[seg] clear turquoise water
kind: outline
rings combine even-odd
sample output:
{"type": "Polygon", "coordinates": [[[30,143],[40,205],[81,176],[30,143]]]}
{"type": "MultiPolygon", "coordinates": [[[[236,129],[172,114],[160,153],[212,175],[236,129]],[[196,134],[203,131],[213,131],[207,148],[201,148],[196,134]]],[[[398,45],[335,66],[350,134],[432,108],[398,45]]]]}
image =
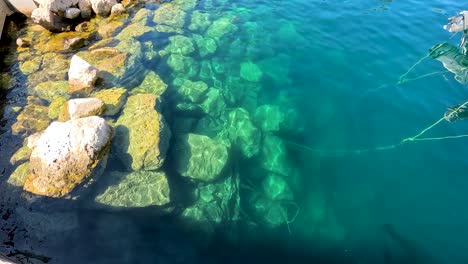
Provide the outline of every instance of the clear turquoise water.
{"type": "MultiPolygon", "coordinates": [[[[218,235],[207,244],[198,244],[198,233],[183,231],[176,217],[171,216],[160,218],[142,210],[116,213],[96,210],[80,210],[80,230],[69,234],[64,241],[46,240],[39,248],[51,256],[56,263],[135,263],[213,263],[266,262],[297,263],[437,263],[464,263],[468,262],[466,197],[467,179],[466,139],[411,142],[386,150],[372,150],[398,144],[401,140],[414,135],[441,118],[447,107],[466,101],[466,87],[455,81],[450,73],[438,74],[397,85],[398,79],[434,45],[447,41],[456,44],[459,36],[449,40],[452,35],[441,29],[447,18],[466,7],[455,1],[362,1],[205,1],[198,1],[197,9],[206,11],[215,19],[230,14],[236,16],[235,24],[240,29],[227,39],[214,56],[224,61],[227,67],[249,60],[255,63],[283,54],[290,64],[284,63],[289,82],[277,83],[269,76],[263,76],[259,101],[263,103],[277,103],[280,94],[301,115],[300,124],[294,133],[283,133],[278,136],[288,141],[288,156],[301,182],[294,200],[301,208],[292,224],[270,228],[253,216],[242,218],[238,227],[220,226],[218,235]],[[405,240],[392,239],[381,227],[389,223],[405,240]],[[419,250],[405,247],[407,240],[428,252],[418,254],[419,250]],[[299,144],[315,149],[311,151],[294,144],[299,144]]],[[[444,122],[428,132],[427,136],[434,137],[464,134],[468,129],[466,120],[451,124],[444,122]]],[[[416,78],[424,74],[445,70],[440,63],[427,58],[416,66],[406,77],[416,78]]],[[[241,177],[257,179],[265,175],[254,175],[255,161],[239,160],[241,177]]],[[[171,83],[174,77],[162,59],[155,67],[166,82],[171,83]]],[[[248,190],[241,197],[241,205],[248,208],[248,190]]],[[[167,36],[161,35],[156,41],[166,43],[167,36]]]]}

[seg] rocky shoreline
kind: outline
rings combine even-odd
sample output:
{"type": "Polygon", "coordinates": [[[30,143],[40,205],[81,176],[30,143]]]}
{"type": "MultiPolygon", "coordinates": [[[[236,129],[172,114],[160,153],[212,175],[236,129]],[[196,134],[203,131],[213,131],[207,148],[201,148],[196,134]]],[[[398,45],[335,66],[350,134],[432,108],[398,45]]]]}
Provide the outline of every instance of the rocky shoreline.
{"type": "MultiPolygon", "coordinates": [[[[283,55],[275,56],[273,62],[247,60],[239,65],[231,65],[214,54],[230,51],[229,56],[238,57],[230,42],[241,41],[233,36],[241,25],[235,23],[239,18],[230,14],[213,20],[209,14],[194,10],[197,2],[188,0],[161,4],[143,1],[49,1],[45,1],[33,14],[33,21],[41,25],[29,24],[19,34],[17,51],[12,60],[26,78],[27,102],[24,106],[9,106],[6,111],[17,118],[11,129],[11,135],[25,139],[23,144],[9,160],[17,168],[8,178],[7,183],[22,189],[32,205],[48,203],[53,200],[67,204],[71,201],[94,207],[114,210],[152,206],[167,214],[180,207],[177,189],[171,182],[176,178],[193,186],[189,205],[182,208],[180,217],[189,223],[202,226],[210,234],[218,224],[235,223],[240,220],[242,213],[271,228],[289,225],[299,209],[296,198],[301,195],[300,178],[287,154],[287,145],[280,135],[287,132],[301,133],[300,118],[288,96],[279,94],[274,105],[261,102],[261,78],[268,78],[279,84],[287,82],[287,73],[283,68],[289,59],[283,55]],[[239,159],[255,165],[249,168],[239,168],[239,159]],[[162,62],[166,67],[162,72],[156,65],[162,62]],[[243,176],[247,171],[258,178],[243,176]],[[91,3],[91,7],[84,7],[83,2],[91,3]],[[77,23],[72,19],[87,19],[77,23]]],[[[3,74],[7,91],[16,77],[3,74]]],[[[58,211],[67,212],[67,205],[58,211]]]]}

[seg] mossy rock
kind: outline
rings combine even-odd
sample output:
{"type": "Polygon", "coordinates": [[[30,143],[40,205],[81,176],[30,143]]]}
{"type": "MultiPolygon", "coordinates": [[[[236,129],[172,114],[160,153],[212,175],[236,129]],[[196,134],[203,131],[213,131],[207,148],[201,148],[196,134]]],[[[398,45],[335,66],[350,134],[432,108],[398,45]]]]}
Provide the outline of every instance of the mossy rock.
{"type": "Polygon", "coordinates": [[[215,53],[217,49],[217,45],[215,40],[211,38],[205,38],[199,35],[194,34],[194,38],[198,48],[199,53],[201,57],[206,57],[204,56],[210,55],[215,53]]]}
{"type": "Polygon", "coordinates": [[[131,92],[131,94],[144,93],[149,93],[159,97],[165,92],[167,88],[167,84],[165,84],[163,80],[153,71],[150,71],[145,77],[141,84],[137,87],[134,88],[131,92]]]}
{"type": "Polygon", "coordinates": [[[176,77],[178,76],[182,76],[186,79],[193,77],[197,75],[199,71],[199,66],[195,60],[193,58],[184,56],[179,54],[171,54],[168,58],[167,63],[169,67],[173,70],[176,77]]]}
{"type": "Polygon", "coordinates": [[[28,102],[27,104],[20,113],[17,118],[17,120],[12,127],[12,131],[14,135],[24,134],[28,135],[44,130],[49,125],[50,121],[48,114],[48,107],[40,104],[36,98],[32,97],[28,97],[28,102]]]}
{"type": "Polygon", "coordinates": [[[256,123],[262,130],[266,132],[271,131],[279,131],[281,126],[285,120],[287,118],[277,105],[262,105],[256,109],[254,118],[256,123]]]}
{"type": "Polygon", "coordinates": [[[50,103],[48,113],[48,117],[53,120],[58,119],[61,113],[63,106],[67,103],[67,99],[66,99],[62,97],[57,97],[50,103]]]}
{"type": "Polygon", "coordinates": [[[192,13],[191,21],[191,25],[190,23],[189,28],[191,31],[199,32],[203,32],[210,26],[212,22],[211,22],[209,13],[202,12],[202,11],[197,10],[192,13]]]}
{"type": "Polygon", "coordinates": [[[235,18],[233,17],[222,17],[222,18],[215,20],[209,27],[206,32],[206,37],[209,37],[214,39],[218,41],[225,35],[237,31],[237,26],[233,25],[231,21],[235,18]]]}
{"type": "Polygon", "coordinates": [[[285,143],[278,137],[270,134],[266,134],[263,141],[261,160],[262,160],[261,164],[263,168],[274,173],[285,176],[290,176],[292,173],[292,168],[291,164],[288,159],[285,143]]]}
{"type": "Polygon", "coordinates": [[[132,173],[120,172],[112,172],[102,176],[114,183],[108,187],[105,191],[98,195],[95,200],[101,204],[119,208],[136,208],[152,206],[161,206],[170,203],[170,190],[166,175],[162,172],[150,171],[140,171],[130,172],[132,173]]]}
{"type": "Polygon", "coordinates": [[[47,81],[49,82],[44,82],[37,85],[33,90],[35,94],[36,95],[40,98],[48,101],[51,102],[55,99],[59,97],[68,99],[69,95],[68,94],[68,82],[66,81],[47,81]]]}
{"type": "Polygon", "coordinates": [[[17,167],[15,170],[10,176],[7,181],[7,183],[17,187],[23,187],[24,184],[29,173],[29,162],[25,162],[17,167]]]}
{"type": "Polygon", "coordinates": [[[78,37],[80,37],[86,40],[90,39],[93,33],[89,32],[80,32],[73,31],[69,32],[55,33],[44,34],[36,40],[33,46],[39,53],[58,52],[66,51],[67,50],[64,45],[66,40],[78,37]]]}
{"type": "Polygon", "coordinates": [[[41,67],[42,58],[38,56],[36,57],[35,57],[31,60],[23,61],[25,62],[21,63],[19,67],[21,72],[26,75],[28,75],[39,70],[41,67]]]}
{"type": "Polygon", "coordinates": [[[138,94],[129,96],[122,113],[115,124],[115,136],[113,149],[126,167],[130,170],[155,170],[160,168],[163,164],[169,144],[171,133],[162,115],[156,110],[157,96],[150,94],[138,94]]]}
{"type": "Polygon", "coordinates": [[[154,13],[153,22],[157,23],[155,24],[160,24],[169,26],[175,28],[181,28],[184,26],[186,13],[182,10],[181,10],[180,6],[172,3],[163,3],[154,13]]]}
{"type": "Polygon", "coordinates": [[[120,111],[124,104],[127,97],[127,90],[124,88],[113,88],[111,89],[107,89],[101,90],[93,94],[93,97],[100,99],[104,102],[105,106],[105,110],[104,115],[112,116],[116,114],[120,111]]]}
{"type": "Polygon", "coordinates": [[[104,23],[98,27],[97,31],[100,36],[105,39],[105,38],[109,38],[113,36],[124,24],[124,21],[115,19],[108,21],[108,23],[104,23]]]}
{"type": "Polygon", "coordinates": [[[31,153],[31,149],[26,145],[28,144],[23,144],[23,146],[16,151],[12,156],[10,159],[10,164],[15,165],[21,162],[28,161],[31,153]]]}
{"type": "Polygon", "coordinates": [[[195,51],[195,48],[192,39],[181,35],[175,35],[177,36],[173,36],[169,37],[169,45],[163,50],[159,51],[159,56],[164,56],[168,54],[174,54],[187,55],[195,51]]]}
{"type": "Polygon", "coordinates": [[[120,40],[124,40],[132,38],[136,38],[143,35],[144,34],[153,30],[152,28],[144,25],[138,24],[130,24],[122,29],[122,31],[114,38],[120,40]]]}

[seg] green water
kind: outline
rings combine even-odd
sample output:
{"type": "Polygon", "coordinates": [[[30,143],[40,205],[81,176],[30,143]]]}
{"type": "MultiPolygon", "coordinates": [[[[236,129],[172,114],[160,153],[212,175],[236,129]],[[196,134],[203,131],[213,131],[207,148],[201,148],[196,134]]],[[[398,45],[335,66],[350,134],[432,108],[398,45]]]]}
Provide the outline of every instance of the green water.
{"type": "MultiPolygon", "coordinates": [[[[75,207],[65,215],[49,216],[48,225],[72,215],[73,228],[58,231],[41,226],[36,220],[17,228],[14,247],[4,243],[1,251],[7,253],[17,248],[52,257],[51,263],[255,263],[465,263],[468,258],[465,238],[468,234],[466,207],[466,139],[403,141],[416,135],[442,117],[446,108],[467,101],[466,86],[461,84],[437,60],[426,58],[412,68],[436,44],[447,42],[457,45],[460,36],[451,37],[442,27],[448,17],[465,8],[462,4],[449,0],[430,3],[415,0],[403,2],[381,1],[247,1],[205,0],[194,2],[180,0],[178,10],[184,10],[186,15],[172,24],[184,24],[172,33],[152,22],[148,25],[157,29],[137,38],[157,55],[144,61],[123,85],[130,91],[152,70],[169,86],[162,97],[162,112],[171,130],[172,137],[164,167],[171,191],[171,209],[155,207],[122,209],[82,206],[75,207]],[[229,161],[223,176],[208,185],[181,176],[177,163],[182,154],[176,147],[185,133],[203,135],[215,140],[217,145],[228,145],[229,161]],[[196,210],[188,210],[198,203],[191,194],[196,190],[208,200],[196,210]],[[187,80],[205,83],[207,88],[200,97],[187,80]]],[[[5,167],[4,180],[15,168],[7,164],[12,152],[20,146],[21,137],[11,135],[11,127],[17,117],[8,110],[10,106],[24,105],[27,89],[20,84],[3,94],[4,110],[1,134],[0,164],[5,167]]],[[[8,210],[19,215],[30,206],[19,190],[12,190],[2,181],[2,215],[8,210]]],[[[466,121],[451,123],[443,121],[419,138],[463,135],[468,129],[466,121]]],[[[128,173],[111,148],[111,155],[104,176],[113,172],[128,173]]],[[[16,223],[4,216],[2,224],[7,233],[16,223]]],[[[41,209],[28,217],[47,218],[48,210],[41,209]]],[[[13,62],[5,72],[17,72],[18,65],[13,62]]],[[[158,5],[149,3],[144,7],[157,11],[158,5]]],[[[24,75],[14,75],[17,82],[24,82],[24,75]]]]}

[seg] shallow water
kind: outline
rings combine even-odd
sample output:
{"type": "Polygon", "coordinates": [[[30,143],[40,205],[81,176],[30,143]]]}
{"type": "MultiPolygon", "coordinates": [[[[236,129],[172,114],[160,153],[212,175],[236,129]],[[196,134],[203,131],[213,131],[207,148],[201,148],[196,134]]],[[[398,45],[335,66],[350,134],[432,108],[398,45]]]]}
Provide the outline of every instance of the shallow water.
{"type": "MultiPolygon", "coordinates": [[[[258,83],[241,91],[241,97],[256,99],[236,100],[228,108],[242,107],[253,113],[258,106],[265,104],[277,105],[298,113],[298,122],[292,131],[274,132],[285,143],[290,174],[288,180],[294,187],[294,198],[287,200],[286,214],[291,223],[272,226],[251,208],[251,197],[262,191],[261,182],[269,173],[259,167],[260,157],[245,159],[238,153],[230,158],[241,183],[240,198],[241,216],[237,221],[216,223],[216,232],[208,239],[203,226],[187,228],[176,212],[187,206],[183,193],[194,186],[175,176],[169,181],[174,194],[175,213],[162,216],[153,208],[119,211],[78,208],[78,228],[64,232],[63,236],[39,238],[29,229],[20,245],[52,258],[51,263],[197,263],[240,262],[393,263],[430,263],[412,257],[416,249],[407,250],[401,240],[391,238],[381,227],[386,224],[393,226],[396,232],[430,253],[425,256],[436,263],[465,263],[468,259],[468,247],[464,239],[468,234],[465,194],[468,182],[465,177],[468,164],[464,147],[468,138],[399,143],[404,139],[415,135],[442,117],[447,107],[462,103],[466,100],[465,86],[455,81],[452,74],[446,72],[398,84],[398,80],[435,45],[447,41],[456,45],[459,36],[449,39],[452,35],[442,29],[445,19],[465,7],[455,1],[440,1],[436,3],[415,0],[402,2],[382,1],[237,1],[201,0],[194,9],[209,13],[211,22],[226,16],[238,30],[221,38],[217,52],[205,58],[219,60],[226,71],[204,81],[211,87],[216,86],[215,80],[225,81],[234,76],[239,76],[240,65],[248,61],[259,65],[264,74],[258,83]]],[[[163,57],[147,67],[156,71],[169,86],[167,95],[167,120],[174,131],[177,119],[185,116],[172,107],[178,100],[171,95],[175,74],[163,57]]],[[[442,122],[423,136],[436,137],[465,134],[468,129],[466,120],[455,123],[442,122]]],[[[428,73],[446,71],[438,61],[427,58],[411,70],[406,77],[411,80],[428,73]]],[[[11,121],[8,116],[3,116],[5,133],[0,134],[2,145],[1,164],[7,166],[14,139],[8,132],[11,121]]],[[[143,36],[142,41],[153,41],[157,50],[165,48],[171,33],[143,36]]],[[[18,87],[5,96],[11,104],[25,92],[18,87]]],[[[121,170],[119,163],[112,159],[106,171],[121,170]]],[[[170,175],[176,174],[168,157],[165,168],[170,175]]],[[[182,35],[193,38],[187,22],[182,35]]],[[[190,55],[200,63],[206,59],[197,55],[190,55]]],[[[3,253],[13,250],[4,245],[3,253]]],[[[199,133],[213,133],[202,129],[199,133]]],[[[150,10],[157,7],[148,3],[150,10]]],[[[6,167],[7,174],[14,168],[6,167]]]]}

